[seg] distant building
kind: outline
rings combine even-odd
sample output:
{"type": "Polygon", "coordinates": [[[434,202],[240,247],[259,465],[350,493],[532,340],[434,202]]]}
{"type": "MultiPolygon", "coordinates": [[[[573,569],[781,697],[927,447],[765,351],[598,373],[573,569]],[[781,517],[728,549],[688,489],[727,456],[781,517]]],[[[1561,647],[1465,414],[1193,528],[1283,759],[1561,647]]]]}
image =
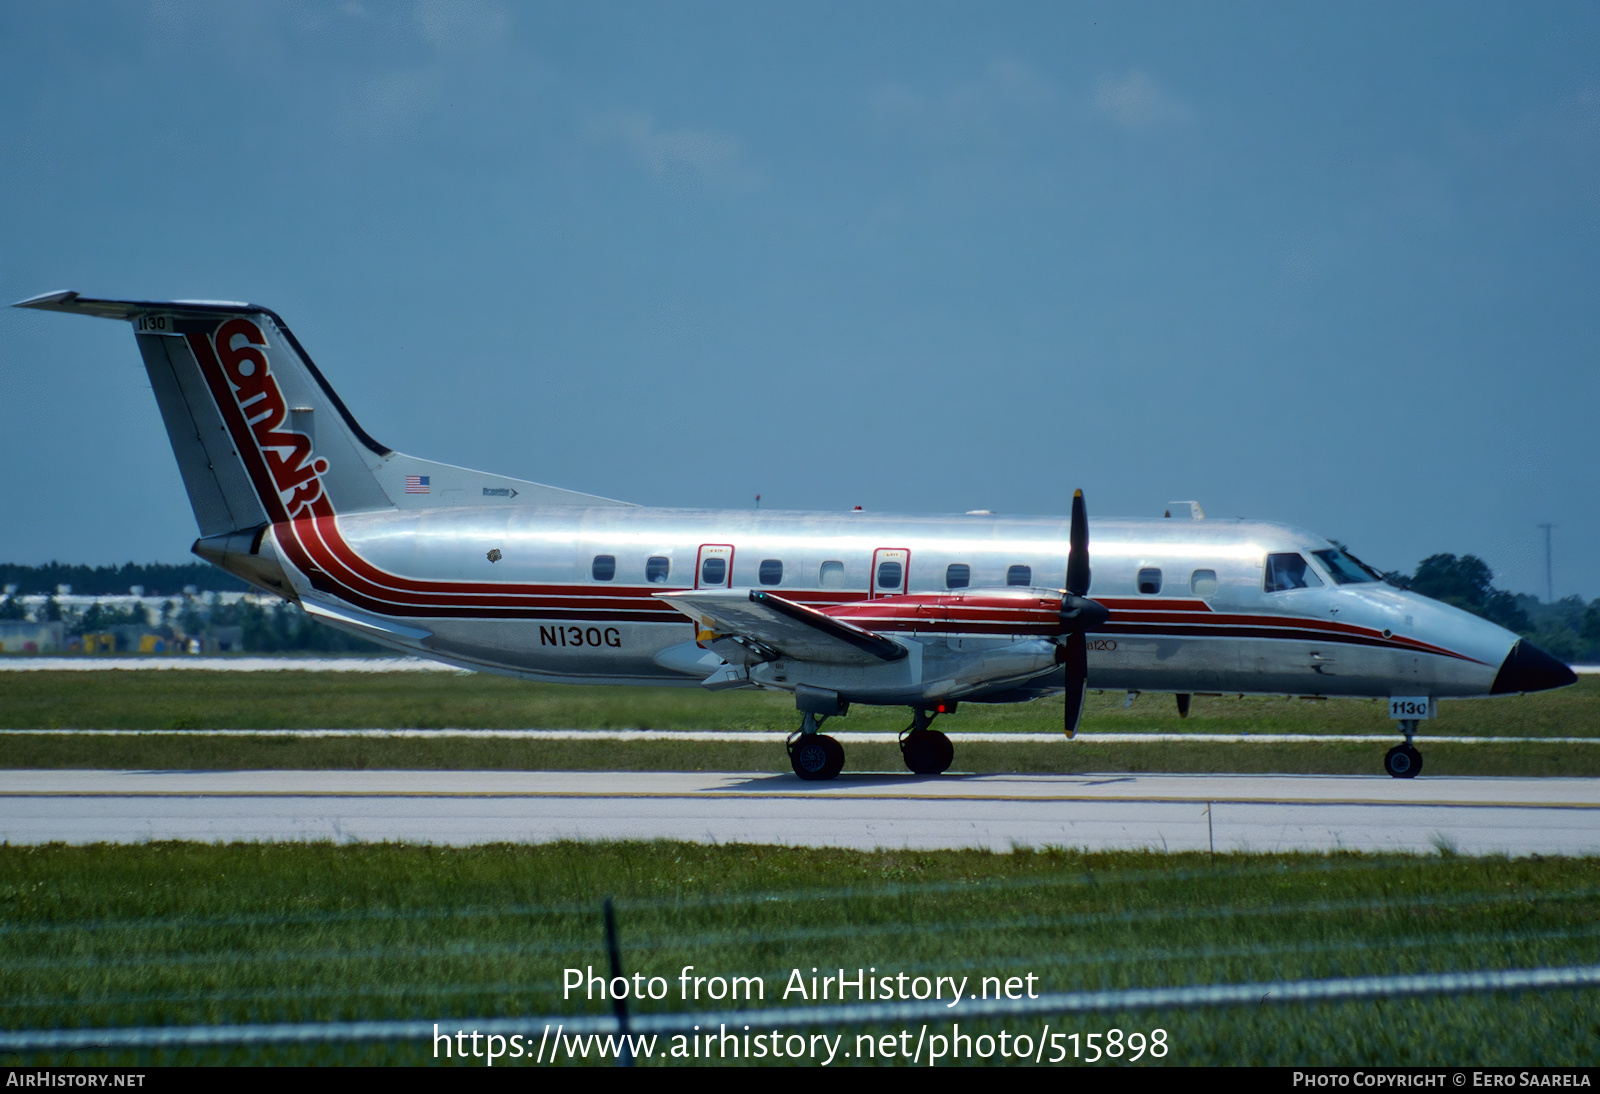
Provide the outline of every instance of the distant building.
{"type": "Polygon", "coordinates": [[[241,626],[208,626],[203,636],[203,649],[205,653],[238,652],[243,651],[242,630],[241,626]]]}
{"type": "Polygon", "coordinates": [[[54,622],[36,623],[21,621],[0,621],[0,651],[8,653],[54,652],[65,648],[65,624],[59,621],[54,622]]]}

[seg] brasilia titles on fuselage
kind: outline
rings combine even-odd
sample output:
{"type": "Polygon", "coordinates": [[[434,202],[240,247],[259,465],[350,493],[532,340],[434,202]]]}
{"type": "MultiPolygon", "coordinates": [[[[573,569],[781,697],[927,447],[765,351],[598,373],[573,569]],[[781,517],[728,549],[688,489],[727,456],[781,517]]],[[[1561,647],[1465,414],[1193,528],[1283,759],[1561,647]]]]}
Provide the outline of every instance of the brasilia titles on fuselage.
{"type": "Polygon", "coordinates": [[[1065,735],[1075,734],[1087,688],[1174,693],[1183,713],[1193,693],[1388,697],[1406,741],[1388,752],[1385,769],[1403,778],[1421,770],[1411,736],[1437,700],[1534,691],[1573,683],[1572,671],[1508,630],[1428,598],[1392,587],[1338,545],[1274,522],[1202,519],[1197,506],[1177,519],[1097,519],[1091,532],[1081,492],[1068,519],[649,508],[405,456],[378,443],[362,429],[282,320],[268,309],[243,303],[113,301],[61,291],[17,305],[130,321],[200,528],[195,554],[335,626],[396,649],[468,668],[554,682],[781,689],[793,693],[802,722],[787,748],[800,778],[830,779],[843,768],[843,747],[818,727],[855,703],[911,707],[902,753],[911,771],[937,774],[950,766],[953,748],[930,723],[962,702],[1017,702],[1065,692],[1065,735]]]}

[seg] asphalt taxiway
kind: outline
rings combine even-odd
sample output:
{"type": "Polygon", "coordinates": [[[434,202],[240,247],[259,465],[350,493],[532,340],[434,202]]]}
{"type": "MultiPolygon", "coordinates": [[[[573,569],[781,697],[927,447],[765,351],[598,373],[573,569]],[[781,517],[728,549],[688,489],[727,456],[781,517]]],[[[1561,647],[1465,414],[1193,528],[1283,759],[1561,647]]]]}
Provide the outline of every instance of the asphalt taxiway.
{"type": "Polygon", "coordinates": [[[560,840],[655,839],[873,849],[1064,847],[1182,851],[1393,851],[1575,855],[1600,853],[1600,780],[1555,778],[1226,775],[965,775],[847,774],[826,784],[766,773],[332,771],[124,771],[0,770],[0,838],[10,843],[288,840],[401,841],[449,845],[560,840]]]}

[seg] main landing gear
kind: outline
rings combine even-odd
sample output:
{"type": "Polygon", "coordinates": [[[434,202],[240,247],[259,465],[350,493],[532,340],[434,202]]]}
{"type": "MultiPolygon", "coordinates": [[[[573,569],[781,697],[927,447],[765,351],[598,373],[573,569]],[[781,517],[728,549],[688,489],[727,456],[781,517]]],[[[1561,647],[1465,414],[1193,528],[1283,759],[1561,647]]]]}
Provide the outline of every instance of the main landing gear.
{"type": "Polygon", "coordinates": [[[929,712],[914,708],[912,724],[901,734],[899,741],[904,761],[909,770],[917,774],[940,774],[947,770],[953,761],[953,745],[945,734],[928,728],[938,715],[939,711],[929,712]]]}
{"type": "MultiPolygon", "coordinates": [[[[795,775],[806,781],[827,781],[838,776],[844,765],[844,750],[837,740],[820,732],[821,725],[830,717],[844,715],[850,704],[835,692],[802,684],[795,688],[796,707],[803,715],[801,728],[787,738],[787,749],[795,775]]],[[[913,706],[913,721],[898,738],[906,767],[916,774],[941,774],[949,768],[953,760],[954,748],[946,735],[929,728],[937,715],[955,710],[955,702],[940,702],[932,711],[913,706]]]]}
{"type": "Polygon", "coordinates": [[[818,731],[827,716],[819,716],[809,711],[804,713],[801,729],[787,739],[787,749],[794,772],[801,780],[814,781],[831,780],[839,774],[844,764],[844,750],[837,740],[818,731]]]}
{"type": "Polygon", "coordinates": [[[826,781],[837,777],[844,765],[844,750],[836,739],[819,733],[820,725],[830,717],[847,714],[850,704],[833,691],[800,684],[794,690],[796,706],[803,716],[801,728],[787,738],[787,749],[793,769],[799,778],[809,781],[826,781]]]}
{"type": "Polygon", "coordinates": [[[1399,727],[1405,736],[1404,744],[1394,747],[1387,752],[1384,759],[1384,767],[1387,773],[1396,778],[1413,778],[1422,771],[1423,759],[1419,751],[1414,748],[1412,741],[1419,723],[1416,719],[1399,720],[1399,727]]]}

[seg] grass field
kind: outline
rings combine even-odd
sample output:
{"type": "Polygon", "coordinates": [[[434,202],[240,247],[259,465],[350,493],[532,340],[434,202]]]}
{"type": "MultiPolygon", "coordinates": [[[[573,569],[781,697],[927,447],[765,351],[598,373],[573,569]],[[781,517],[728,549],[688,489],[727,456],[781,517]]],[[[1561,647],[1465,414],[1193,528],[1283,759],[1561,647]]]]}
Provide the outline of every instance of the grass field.
{"type": "MultiPolygon", "coordinates": [[[[139,672],[0,673],[0,762],[9,767],[594,769],[786,771],[784,750],[768,743],[364,739],[220,738],[205,729],[394,728],[592,728],[792,730],[798,718],[787,695],[757,692],[707,694],[696,689],[608,688],[534,684],[487,675],[139,672]],[[5,729],[58,727],[85,729],[187,729],[195,734],[144,738],[6,735],[5,729]]],[[[1600,678],[1585,677],[1573,688],[1527,696],[1444,703],[1422,739],[1427,774],[1600,775],[1600,745],[1547,742],[1468,745],[1428,742],[1426,736],[1600,737],[1600,678]]],[[[1199,742],[1114,744],[1064,742],[961,745],[956,770],[1002,772],[1102,771],[1375,773],[1386,745],[1335,742],[1219,744],[1199,742]]],[[[1126,708],[1122,694],[1091,694],[1083,727],[1091,738],[1095,732],[1380,734],[1394,731],[1378,701],[1196,697],[1189,719],[1179,719],[1170,696],[1147,695],[1126,708]]],[[[1060,731],[1061,700],[1003,706],[966,705],[939,723],[941,729],[995,733],[1060,731]]],[[[848,770],[900,770],[897,748],[851,741],[851,731],[897,731],[908,721],[904,709],[859,707],[829,726],[847,746],[848,770]]]]}
{"type": "MultiPolygon", "coordinates": [[[[0,730],[20,728],[147,729],[452,728],[594,728],[794,730],[799,721],[788,694],[750,690],[709,694],[697,688],[595,687],[539,684],[488,675],[415,673],[367,674],[110,671],[0,673],[0,730]]],[[[1086,731],[1163,732],[1384,733],[1391,729],[1384,703],[1374,700],[1313,701],[1276,698],[1195,697],[1189,718],[1179,719],[1171,696],[1145,695],[1126,710],[1122,693],[1090,694],[1083,727],[1086,731]]],[[[1438,734],[1493,736],[1600,736],[1600,677],[1586,676],[1574,687],[1527,696],[1440,703],[1440,718],[1427,728],[1438,734]]],[[[990,732],[1057,732],[1062,724],[1060,698],[1024,704],[966,704],[940,728],[990,732]]],[[[834,726],[842,730],[899,730],[909,720],[905,708],[856,707],[834,726]]]]}
{"type": "MultiPolygon", "coordinates": [[[[679,969],[693,964],[701,975],[761,976],[767,1005],[779,1005],[791,970],[875,968],[880,974],[1036,976],[1039,992],[1590,963],[1600,961],[1600,860],[1160,855],[1149,854],[856,852],[657,843],[443,849],[405,846],[266,845],[0,848],[0,1024],[10,1029],[418,1018],[453,1028],[470,1019],[599,1013],[607,1004],[560,998],[562,969],[606,966],[599,904],[615,894],[625,970],[666,977],[672,994],[644,1009],[718,1009],[677,999],[679,969]]],[[[1172,1063],[1576,1063],[1600,1058],[1594,990],[1377,1003],[1103,1015],[1068,1021],[1076,1031],[1165,1029],[1172,1063]]],[[[426,1044],[377,1044],[80,1054],[25,1062],[429,1063],[426,1044]]],[[[1039,1032],[1036,1020],[972,1023],[970,1032],[1039,1032]]]]}

